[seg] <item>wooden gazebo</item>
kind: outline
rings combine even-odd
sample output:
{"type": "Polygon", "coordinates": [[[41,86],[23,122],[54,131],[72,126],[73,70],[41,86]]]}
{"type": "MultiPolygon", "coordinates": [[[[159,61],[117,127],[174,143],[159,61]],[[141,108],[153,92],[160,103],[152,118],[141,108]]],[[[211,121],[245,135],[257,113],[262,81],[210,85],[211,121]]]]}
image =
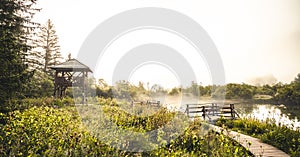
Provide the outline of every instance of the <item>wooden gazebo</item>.
{"type": "Polygon", "coordinates": [[[87,66],[75,59],[71,59],[63,63],[51,67],[51,69],[55,70],[54,83],[54,96],[56,97],[63,98],[61,97],[65,96],[66,90],[69,87],[79,87],[82,89],[83,97],[84,97],[86,89],[87,80],[88,74],[88,72],[92,72],[88,66],[87,66]]]}

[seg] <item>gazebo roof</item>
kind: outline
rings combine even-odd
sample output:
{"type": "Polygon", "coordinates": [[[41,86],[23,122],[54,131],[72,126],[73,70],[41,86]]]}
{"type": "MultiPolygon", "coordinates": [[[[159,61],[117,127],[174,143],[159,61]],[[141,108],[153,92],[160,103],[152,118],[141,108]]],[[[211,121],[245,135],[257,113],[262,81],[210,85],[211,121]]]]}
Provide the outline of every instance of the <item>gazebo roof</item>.
{"type": "Polygon", "coordinates": [[[71,59],[63,63],[50,67],[51,69],[65,71],[80,71],[84,70],[87,71],[92,72],[88,66],[87,66],[75,59],[71,59]]]}

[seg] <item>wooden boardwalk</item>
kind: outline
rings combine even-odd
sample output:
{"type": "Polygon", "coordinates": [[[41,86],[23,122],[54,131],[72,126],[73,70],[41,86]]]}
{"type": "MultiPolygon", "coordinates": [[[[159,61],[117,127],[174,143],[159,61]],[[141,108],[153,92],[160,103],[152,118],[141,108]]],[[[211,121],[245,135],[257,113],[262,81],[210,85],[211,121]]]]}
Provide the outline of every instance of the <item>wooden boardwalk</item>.
{"type": "MultiPolygon", "coordinates": [[[[233,139],[239,143],[244,147],[249,149],[250,152],[256,156],[261,157],[289,157],[289,155],[275,147],[268,144],[264,143],[259,139],[246,135],[233,131],[226,132],[225,130],[224,134],[233,139]]],[[[222,133],[220,132],[225,129],[222,128],[214,125],[210,125],[214,130],[220,133],[222,133]]]]}

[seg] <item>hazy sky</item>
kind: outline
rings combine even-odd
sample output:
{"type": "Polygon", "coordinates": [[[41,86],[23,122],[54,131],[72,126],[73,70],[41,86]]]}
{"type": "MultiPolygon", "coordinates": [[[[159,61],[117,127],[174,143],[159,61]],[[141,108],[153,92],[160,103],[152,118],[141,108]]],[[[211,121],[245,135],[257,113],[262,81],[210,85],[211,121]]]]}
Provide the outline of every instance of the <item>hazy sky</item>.
{"type": "MultiPolygon", "coordinates": [[[[40,0],[38,4],[43,10],[36,15],[36,22],[45,23],[48,18],[52,20],[56,28],[63,55],[64,56],[71,52],[75,58],[82,43],[91,31],[99,24],[105,20],[118,13],[135,8],[146,7],[161,7],[171,9],[177,11],[186,15],[198,22],[208,33],[217,47],[222,58],[225,70],[226,78],[226,82],[246,82],[253,78],[273,75],[278,81],[285,82],[290,82],[300,71],[300,0],[247,0],[243,1],[237,0],[213,0],[209,1],[191,0],[187,1],[179,0],[111,0],[107,1],[95,0],[40,0]]],[[[109,81],[109,75],[112,71],[114,66],[109,64],[117,63],[116,50],[119,53],[125,49],[133,48],[143,43],[152,42],[156,42],[165,44],[171,47],[176,47],[177,51],[182,52],[190,62],[197,74],[198,82],[205,84],[211,83],[209,72],[199,57],[192,56],[193,49],[188,46],[184,41],[170,33],[151,30],[145,30],[138,32],[133,32],[126,35],[119,39],[107,49],[106,56],[106,63],[101,62],[98,66],[105,67],[112,67],[112,69],[106,68],[100,68],[94,73],[98,77],[102,77],[109,81]],[[187,51],[191,52],[190,56],[187,51]],[[183,46],[185,49],[183,53],[183,46]]],[[[176,76],[162,66],[154,65],[146,65],[137,69],[132,76],[132,80],[142,79],[148,81],[159,81],[163,84],[170,82],[176,83],[176,76]],[[158,73],[159,77],[150,78],[149,73],[158,73]]]]}

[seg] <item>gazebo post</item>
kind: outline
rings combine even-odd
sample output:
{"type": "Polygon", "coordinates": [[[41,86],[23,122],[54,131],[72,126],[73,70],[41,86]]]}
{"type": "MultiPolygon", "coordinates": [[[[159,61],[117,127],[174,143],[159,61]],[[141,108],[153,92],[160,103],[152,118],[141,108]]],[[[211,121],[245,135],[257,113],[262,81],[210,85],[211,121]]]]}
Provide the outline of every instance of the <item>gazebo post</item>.
{"type": "Polygon", "coordinates": [[[53,96],[56,97],[56,93],[57,87],[56,80],[58,72],[56,71],[55,70],[54,81],[54,89],[53,96]]]}
{"type": "Polygon", "coordinates": [[[86,72],[82,71],[83,76],[82,81],[83,81],[82,86],[83,92],[82,90],[83,94],[83,99],[82,97],[83,101],[82,103],[85,104],[86,100],[86,96],[85,85],[85,76],[86,78],[85,73],[86,72]]]}

